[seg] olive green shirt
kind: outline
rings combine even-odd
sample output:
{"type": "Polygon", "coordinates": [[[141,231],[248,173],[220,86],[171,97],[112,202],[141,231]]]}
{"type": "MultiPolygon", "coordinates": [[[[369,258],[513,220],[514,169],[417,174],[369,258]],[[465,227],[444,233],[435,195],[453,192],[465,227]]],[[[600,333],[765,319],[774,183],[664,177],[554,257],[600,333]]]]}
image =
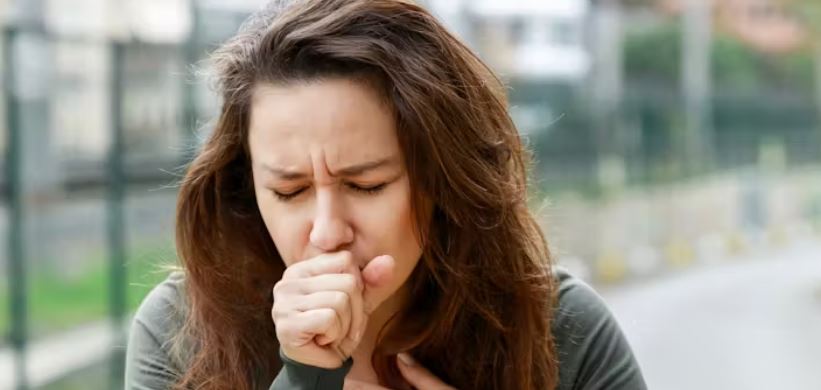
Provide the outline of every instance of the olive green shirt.
{"type": "MultiPolygon", "coordinates": [[[[560,267],[555,267],[559,285],[559,299],[552,330],[557,346],[560,382],[558,390],[589,390],[600,389],[623,390],[645,390],[646,386],[639,366],[619,325],[599,295],[589,286],[560,267]]],[[[174,357],[169,350],[171,337],[180,326],[185,311],[183,295],[184,277],[179,273],[174,273],[153,289],[140,306],[133,320],[128,343],[125,380],[125,388],[129,390],[155,390],[168,389],[180,375],[185,363],[174,357]]],[[[284,364],[273,383],[259,385],[270,390],[296,390],[341,389],[345,378],[352,365],[351,358],[340,369],[330,370],[304,365],[290,360],[280,355],[284,364]]]]}

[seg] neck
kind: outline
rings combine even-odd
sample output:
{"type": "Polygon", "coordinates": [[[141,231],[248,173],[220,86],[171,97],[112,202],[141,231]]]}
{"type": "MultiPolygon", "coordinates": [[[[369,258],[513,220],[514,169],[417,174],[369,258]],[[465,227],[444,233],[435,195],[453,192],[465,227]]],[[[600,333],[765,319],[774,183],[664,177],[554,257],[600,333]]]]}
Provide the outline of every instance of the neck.
{"type": "Polygon", "coordinates": [[[380,305],[368,318],[366,330],[359,345],[352,355],[354,362],[350,376],[355,379],[372,383],[379,383],[371,364],[371,358],[376,347],[377,337],[382,329],[394,314],[398,312],[404,301],[405,291],[404,286],[380,305]]]}

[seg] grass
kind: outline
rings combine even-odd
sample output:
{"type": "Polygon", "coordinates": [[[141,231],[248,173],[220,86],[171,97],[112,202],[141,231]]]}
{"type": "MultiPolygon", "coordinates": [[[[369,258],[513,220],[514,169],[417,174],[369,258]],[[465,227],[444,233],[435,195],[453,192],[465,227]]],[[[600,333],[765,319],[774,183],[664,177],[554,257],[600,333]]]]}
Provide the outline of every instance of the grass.
{"type": "MultiPolygon", "coordinates": [[[[103,256],[89,262],[93,265],[79,275],[67,277],[53,272],[34,272],[29,275],[27,282],[28,333],[31,337],[66,329],[89,322],[105,318],[109,312],[109,267],[103,256]]],[[[141,247],[131,253],[127,265],[127,308],[129,312],[135,310],[152,287],[164,279],[167,273],[159,270],[158,264],[170,263],[169,258],[173,259],[173,252],[170,248],[156,245],[141,247]]],[[[10,318],[8,290],[6,286],[0,286],[0,329],[4,335],[8,335],[10,318]]]]}
{"type": "Polygon", "coordinates": [[[92,366],[73,373],[52,383],[39,388],[38,390],[88,390],[97,389],[101,390],[111,388],[110,375],[110,366],[107,361],[102,363],[92,366]]]}
{"type": "Polygon", "coordinates": [[[8,288],[4,283],[3,285],[0,285],[3,289],[3,292],[0,292],[0,333],[3,337],[0,340],[0,346],[5,344],[10,331],[9,326],[8,319],[10,307],[9,309],[8,288]]]}

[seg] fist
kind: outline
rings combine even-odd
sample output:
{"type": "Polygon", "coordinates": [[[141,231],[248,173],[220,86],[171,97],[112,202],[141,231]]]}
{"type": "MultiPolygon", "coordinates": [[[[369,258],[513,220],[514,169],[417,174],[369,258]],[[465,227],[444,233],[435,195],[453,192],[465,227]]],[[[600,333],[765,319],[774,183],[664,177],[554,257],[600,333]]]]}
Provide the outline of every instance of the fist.
{"type": "Polygon", "coordinates": [[[324,254],[293,264],[284,271],[282,279],[273,288],[274,301],[271,317],[275,323],[277,337],[283,352],[288,358],[303,364],[330,369],[338,368],[348,359],[359,344],[366,328],[368,316],[382,303],[374,292],[376,288],[389,281],[393,273],[394,259],[390,256],[379,256],[373,259],[361,270],[349,251],[324,254]]]}

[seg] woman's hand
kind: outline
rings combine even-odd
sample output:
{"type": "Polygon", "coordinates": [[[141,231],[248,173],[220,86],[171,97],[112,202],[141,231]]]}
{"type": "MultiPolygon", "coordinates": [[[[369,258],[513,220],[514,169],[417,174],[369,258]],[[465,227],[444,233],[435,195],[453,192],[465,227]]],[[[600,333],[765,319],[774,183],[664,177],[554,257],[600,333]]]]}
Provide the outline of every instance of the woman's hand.
{"type": "Polygon", "coordinates": [[[380,303],[373,292],[374,288],[388,281],[393,272],[394,260],[389,256],[379,256],[370,261],[364,269],[360,270],[350,252],[344,251],[322,255],[296,263],[287,268],[273,290],[274,300],[272,315],[280,345],[285,356],[300,363],[330,369],[340,367],[358,346],[367,324],[367,317],[380,303]]]}
{"type": "MultiPolygon", "coordinates": [[[[428,370],[420,365],[409,355],[405,353],[398,354],[397,364],[405,380],[417,390],[454,390],[456,389],[446,384],[434,375],[428,370]]],[[[391,390],[381,386],[346,378],[343,389],[346,390],[391,390]]]]}
{"type": "Polygon", "coordinates": [[[446,384],[424,367],[419,364],[407,353],[400,353],[397,357],[397,365],[401,373],[408,383],[412,385],[415,389],[422,390],[456,390],[453,387],[446,384]]]}

